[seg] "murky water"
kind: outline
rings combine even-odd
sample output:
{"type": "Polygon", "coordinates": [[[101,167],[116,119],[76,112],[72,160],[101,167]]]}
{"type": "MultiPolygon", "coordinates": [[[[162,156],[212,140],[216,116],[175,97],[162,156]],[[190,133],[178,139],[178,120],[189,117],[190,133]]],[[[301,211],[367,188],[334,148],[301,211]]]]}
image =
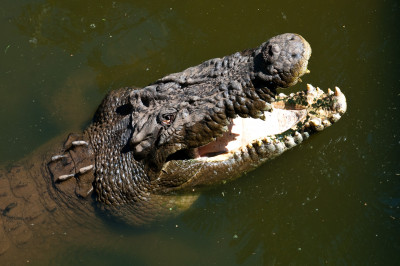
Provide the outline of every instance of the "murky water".
{"type": "MultiPolygon", "coordinates": [[[[116,225],[103,227],[99,237],[98,231],[85,235],[86,241],[67,241],[50,250],[45,250],[39,260],[25,252],[13,262],[29,261],[34,264],[137,265],[169,264],[174,265],[234,264],[299,265],[398,265],[400,261],[400,174],[399,156],[400,137],[398,113],[400,94],[400,72],[399,53],[400,31],[398,20],[400,8],[398,1],[365,0],[361,1],[228,1],[221,3],[214,1],[61,1],[3,0],[0,9],[0,93],[0,162],[16,161],[54,137],[83,129],[89,122],[97,106],[108,90],[130,85],[143,86],[169,73],[179,71],[208,59],[225,55],[258,45],[270,37],[285,32],[301,33],[314,48],[310,66],[311,73],[303,81],[325,89],[338,85],[347,96],[349,109],[340,122],[291,151],[237,180],[204,193],[194,207],[176,219],[145,230],[134,230],[116,225]]],[[[305,83],[295,87],[303,88],[305,83]]]]}

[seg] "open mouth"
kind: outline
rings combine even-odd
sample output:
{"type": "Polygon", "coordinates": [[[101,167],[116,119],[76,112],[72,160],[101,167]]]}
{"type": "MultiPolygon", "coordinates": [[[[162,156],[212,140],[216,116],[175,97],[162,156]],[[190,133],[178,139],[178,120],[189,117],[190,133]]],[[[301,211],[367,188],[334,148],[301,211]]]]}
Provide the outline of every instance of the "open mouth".
{"type": "Polygon", "coordinates": [[[203,146],[188,150],[180,151],[169,158],[169,160],[187,160],[191,159],[202,161],[221,161],[229,159],[233,155],[244,151],[248,153],[252,151],[262,153],[264,149],[283,151],[300,143],[314,132],[320,131],[329,126],[340,119],[341,115],[346,111],[346,100],[344,95],[337,87],[334,92],[330,90],[325,94],[323,91],[308,84],[306,90],[297,93],[293,93],[288,96],[281,94],[277,95],[272,105],[272,111],[268,111],[264,112],[264,119],[247,118],[237,117],[231,120],[227,131],[222,136],[211,142],[203,146]]]}
{"type": "Polygon", "coordinates": [[[272,104],[272,111],[264,113],[265,119],[243,118],[232,119],[227,132],[220,137],[206,145],[188,150],[182,150],[170,156],[157,177],[155,182],[169,186],[163,188],[159,193],[165,193],[176,190],[182,191],[186,188],[193,192],[197,188],[233,179],[245,172],[250,171],[265,162],[278,156],[287,150],[301,143],[312,134],[323,130],[339,120],[346,111],[347,107],[345,95],[337,88],[333,91],[329,90],[325,92],[308,84],[307,89],[287,96],[283,94],[276,95],[272,104]]]}
{"type": "Polygon", "coordinates": [[[286,106],[278,103],[272,103],[273,110],[270,112],[264,111],[264,119],[246,118],[239,117],[232,119],[227,131],[223,135],[207,145],[197,148],[196,158],[200,158],[204,159],[215,156],[234,152],[239,150],[243,147],[260,139],[270,138],[288,131],[306,119],[307,115],[307,109],[282,109],[286,106]]]}

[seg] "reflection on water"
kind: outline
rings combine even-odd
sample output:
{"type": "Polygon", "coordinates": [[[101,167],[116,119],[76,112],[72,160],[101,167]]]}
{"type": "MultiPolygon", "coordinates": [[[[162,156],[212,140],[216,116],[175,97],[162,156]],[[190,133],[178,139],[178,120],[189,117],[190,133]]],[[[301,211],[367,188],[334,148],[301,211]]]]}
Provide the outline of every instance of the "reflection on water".
{"type": "MultiPolygon", "coordinates": [[[[95,229],[75,228],[68,239],[61,234],[51,243],[53,256],[42,252],[39,246],[27,245],[20,247],[34,263],[68,264],[79,262],[89,264],[194,264],[313,264],[369,264],[394,265],[400,260],[399,223],[400,193],[398,153],[400,144],[398,115],[400,63],[396,60],[400,33],[397,24],[399,7],[397,1],[310,1],[306,3],[295,1],[232,1],[228,3],[177,1],[173,2],[115,1],[26,1],[7,1],[0,9],[2,33],[0,59],[1,96],[0,105],[0,162],[16,161],[53,137],[82,130],[88,122],[102,98],[108,90],[130,85],[143,86],[166,74],[178,71],[207,59],[258,45],[269,37],[284,32],[299,32],[310,42],[313,52],[310,65],[311,73],[304,80],[324,89],[339,85],[348,98],[349,111],[338,124],[277,159],[231,183],[206,191],[192,209],[176,219],[144,229],[131,229],[118,225],[103,225],[95,229]],[[33,254],[39,254],[40,260],[35,262],[33,254]]],[[[15,258],[15,263],[22,262],[20,256],[15,258]]]]}

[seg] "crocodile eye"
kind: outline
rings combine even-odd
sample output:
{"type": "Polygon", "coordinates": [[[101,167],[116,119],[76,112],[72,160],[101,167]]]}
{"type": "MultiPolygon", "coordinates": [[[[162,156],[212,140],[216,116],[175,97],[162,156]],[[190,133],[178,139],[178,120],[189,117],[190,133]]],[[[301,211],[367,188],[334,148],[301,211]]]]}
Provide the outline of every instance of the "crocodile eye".
{"type": "Polygon", "coordinates": [[[160,121],[163,126],[170,126],[173,122],[175,118],[175,114],[163,114],[161,117],[161,121],[160,121]]]}

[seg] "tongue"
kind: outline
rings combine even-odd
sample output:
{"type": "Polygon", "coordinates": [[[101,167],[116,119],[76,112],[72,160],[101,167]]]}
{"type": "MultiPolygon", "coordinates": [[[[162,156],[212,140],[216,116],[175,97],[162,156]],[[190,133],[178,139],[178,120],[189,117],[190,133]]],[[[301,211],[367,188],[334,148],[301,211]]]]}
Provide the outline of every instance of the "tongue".
{"type": "Polygon", "coordinates": [[[198,148],[198,153],[200,157],[211,156],[236,150],[243,146],[245,146],[255,140],[264,138],[273,135],[285,132],[296,124],[305,116],[306,112],[305,110],[293,110],[273,109],[273,112],[264,112],[265,120],[250,118],[243,118],[239,117],[235,118],[229,126],[227,131],[220,137],[217,140],[206,145],[198,148]]]}

